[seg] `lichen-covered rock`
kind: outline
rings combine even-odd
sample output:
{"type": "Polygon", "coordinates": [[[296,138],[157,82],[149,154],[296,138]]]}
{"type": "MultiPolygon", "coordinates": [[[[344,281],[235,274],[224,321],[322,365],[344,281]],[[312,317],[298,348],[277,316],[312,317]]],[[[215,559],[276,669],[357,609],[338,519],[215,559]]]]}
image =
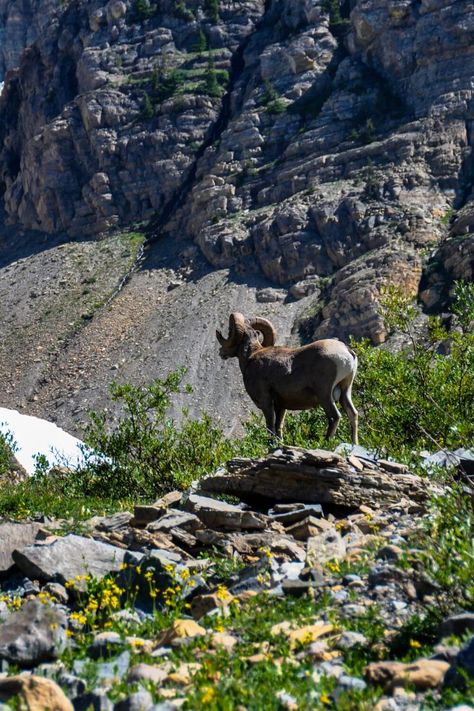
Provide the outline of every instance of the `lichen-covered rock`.
{"type": "Polygon", "coordinates": [[[7,620],[0,625],[0,658],[21,667],[30,667],[45,661],[57,658],[65,646],[66,640],[65,632],[67,627],[67,618],[65,612],[58,608],[35,600],[28,600],[23,605],[20,610],[10,615],[7,620]]]}

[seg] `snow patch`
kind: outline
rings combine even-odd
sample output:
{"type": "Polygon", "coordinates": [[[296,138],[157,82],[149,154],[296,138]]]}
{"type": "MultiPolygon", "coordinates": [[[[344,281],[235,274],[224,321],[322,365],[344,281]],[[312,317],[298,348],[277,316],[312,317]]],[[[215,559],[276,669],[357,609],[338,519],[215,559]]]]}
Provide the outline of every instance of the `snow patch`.
{"type": "Polygon", "coordinates": [[[66,464],[74,468],[84,462],[84,456],[80,448],[83,443],[53,423],[33,416],[22,414],[15,410],[0,407],[0,432],[10,432],[17,447],[14,455],[28,473],[32,474],[35,469],[35,456],[39,454],[44,455],[51,466],[66,464]]]}

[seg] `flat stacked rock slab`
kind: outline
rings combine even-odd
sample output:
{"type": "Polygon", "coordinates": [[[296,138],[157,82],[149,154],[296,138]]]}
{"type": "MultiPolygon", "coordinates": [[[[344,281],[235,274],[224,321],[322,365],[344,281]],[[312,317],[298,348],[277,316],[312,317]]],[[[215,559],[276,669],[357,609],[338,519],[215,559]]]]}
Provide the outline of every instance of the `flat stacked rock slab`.
{"type": "Polygon", "coordinates": [[[282,502],[296,501],[306,503],[318,503],[354,508],[364,505],[376,507],[398,502],[404,498],[422,505],[432,493],[441,493],[441,489],[427,480],[405,471],[388,471],[384,468],[361,461],[362,466],[357,468],[346,458],[334,452],[318,449],[312,450],[283,446],[261,459],[236,459],[229,462],[226,470],[200,480],[200,489],[205,492],[234,495],[247,500],[253,497],[282,502]]]}

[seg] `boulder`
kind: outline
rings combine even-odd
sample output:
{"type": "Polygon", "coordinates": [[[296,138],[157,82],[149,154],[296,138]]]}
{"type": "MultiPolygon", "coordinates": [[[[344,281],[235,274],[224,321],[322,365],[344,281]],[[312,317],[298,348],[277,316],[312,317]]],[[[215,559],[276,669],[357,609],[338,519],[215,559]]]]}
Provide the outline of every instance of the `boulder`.
{"type": "Polygon", "coordinates": [[[118,572],[124,563],[137,565],[142,558],[142,554],[132,552],[89,538],[72,534],[56,539],[51,542],[30,545],[14,551],[12,555],[14,561],[23,572],[32,579],[64,583],[80,576],[90,575],[98,579],[111,572],[118,572]]]}
{"type": "Polygon", "coordinates": [[[4,623],[0,625],[0,658],[23,667],[30,667],[45,661],[55,659],[64,648],[66,640],[65,631],[67,627],[67,619],[65,613],[60,609],[33,599],[25,602],[23,606],[16,612],[12,613],[4,623]]]}
{"type": "Polygon", "coordinates": [[[201,490],[208,492],[236,495],[245,500],[251,500],[258,497],[273,501],[295,501],[343,506],[350,509],[364,505],[375,506],[399,502],[403,497],[421,504],[433,493],[441,493],[441,488],[421,478],[409,473],[397,473],[374,469],[355,470],[344,457],[326,450],[310,450],[296,447],[282,446],[261,459],[242,459],[228,463],[228,473],[219,472],[200,481],[201,490]]]}
{"type": "Polygon", "coordinates": [[[375,662],[368,665],[365,670],[365,676],[368,681],[382,687],[386,690],[391,690],[400,686],[412,686],[418,690],[425,690],[435,688],[441,685],[449,666],[447,662],[429,659],[420,659],[412,663],[407,663],[391,661],[381,662],[375,662]]]}
{"type": "Polygon", "coordinates": [[[189,496],[186,505],[187,509],[196,515],[205,526],[213,529],[234,530],[262,530],[266,528],[267,518],[261,514],[245,510],[241,507],[200,495],[193,494],[189,496]]]}
{"type": "Polygon", "coordinates": [[[40,524],[34,523],[24,523],[8,522],[0,524],[0,578],[8,574],[14,564],[12,554],[15,549],[23,547],[34,542],[38,533],[41,528],[40,524]]]}
{"type": "Polygon", "coordinates": [[[40,676],[32,675],[18,675],[0,679],[0,699],[7,700],[14,696],[19,695],[24,704],[29,711],[43,711],[47,709],[50,711],[74,711],[74,707],[62,690],[54,681],[40,676]]]}

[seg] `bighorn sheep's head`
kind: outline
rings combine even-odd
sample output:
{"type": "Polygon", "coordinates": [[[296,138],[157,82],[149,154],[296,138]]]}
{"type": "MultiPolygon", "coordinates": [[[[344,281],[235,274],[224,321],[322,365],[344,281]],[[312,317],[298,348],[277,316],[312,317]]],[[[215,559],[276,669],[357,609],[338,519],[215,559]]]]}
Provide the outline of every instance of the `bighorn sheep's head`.
{"type": "MultiPolygon", "coordinates": [[[[268,347],[274,345],[276,337],[276,332],[271,322],[263,318],[254,318],[247,321],[242,314],[238,312],[232,312],[229,318],[229,335],[226,339],[219,330],[216,330],[216,336],[221,346],[219,353],[221,358],[225,359],[237,356],[240,343],[245,333],[250,334],[256,331],[260,332],[263,336],[262,347],[268,347]]],[[[258,335],[254,334],[257,339],[258,335]]]]}

